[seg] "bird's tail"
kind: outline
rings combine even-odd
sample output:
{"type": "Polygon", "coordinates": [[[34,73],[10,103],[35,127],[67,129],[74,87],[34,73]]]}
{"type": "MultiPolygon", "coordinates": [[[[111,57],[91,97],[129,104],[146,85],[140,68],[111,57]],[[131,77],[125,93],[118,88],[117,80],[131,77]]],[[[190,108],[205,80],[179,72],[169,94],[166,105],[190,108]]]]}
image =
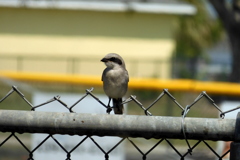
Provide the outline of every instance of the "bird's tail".
{"type": "Polygon", "coordinates": [[[122,98],[114,99],[113,97],[112,101],[113,99],[113,105],[114,113],[117,114],[123,114],[123,109],[122,98]]]}

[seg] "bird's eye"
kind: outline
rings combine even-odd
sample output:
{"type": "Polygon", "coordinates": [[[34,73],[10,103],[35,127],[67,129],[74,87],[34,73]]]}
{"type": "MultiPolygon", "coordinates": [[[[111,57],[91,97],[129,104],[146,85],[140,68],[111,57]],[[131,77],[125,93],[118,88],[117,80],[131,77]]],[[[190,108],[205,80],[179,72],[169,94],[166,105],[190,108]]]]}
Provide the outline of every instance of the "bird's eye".
{"type": "Polygon", "coordinates": [[[122,65],[122,61],[119,59],[115,57],[113,57],[109,59],[111,61],[116,63],[120,65],[122,65]]]}
{"type": "Polygon", "coordinates": [[[115,61],[116,59],[117,58],[113,57],[109,59],[112,61],[115,61]]]}

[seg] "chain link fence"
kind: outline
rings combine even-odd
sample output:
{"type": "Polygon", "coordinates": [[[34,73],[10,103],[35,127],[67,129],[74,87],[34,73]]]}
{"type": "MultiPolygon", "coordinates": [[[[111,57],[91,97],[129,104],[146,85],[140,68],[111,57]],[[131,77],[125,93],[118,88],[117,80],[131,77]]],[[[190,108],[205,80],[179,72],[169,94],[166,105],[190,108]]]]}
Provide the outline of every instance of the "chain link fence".
{"type": "MultiPolygon", "coordinates": [[[[210,159],[217,159],[222,160],[227,154],[231,154],[231,160],[238,160],[236,151],[238,147],[232,147],[223,153],[218,153],[215,146],[212,146],[212,141],[235,141],[231,144],[237,145],[239,138],[237,126],[239,122],[238,118],[234,119],[224,119],[225,115],[240,108],[238,107],[223,112],[216,104],[212,98],[205,92],[200,93],[198,97],[190,104],[185,107],[180,104],[166,88],[160,94],[149,106],[145,106],[138,100],[136,96],[132,95],[123,102],[123,104],[130,103],[135,103],[143,111],[143,115],[117,115],[107,114],[112,108],[108,106],[97,97],[93,92],[93,88],[86,90],[86,93],[70,106],[61,100],[60,96],[56,96],[52,97],[47,101],[37,105],[33,105],[16,86],[12,86],[12,88],[0,101],[1,103],[10,97],[13,93],[17,93],[26,103],[30,111],[6,110],[0,110],[0,131],[9,135],[5,138],[1,138],[0,143],[0,150],[5,144],[10,142],[10,139],[16,139],[19,144],[29,155],[24,159],[33,160],[35,152],[47,141],[51,139],[61,148],[62,152],[66,153],[66,157],[62,159],[70,160],[73,153],[85,142],[90,140],[99,150],[102,154],[105,160],[111,159],[111,155],[117,147],[121,146],[125,141],[129,143],[128,147],[136,151],[140,155],[143,160],[148,159],[154,151],[161,147],[164,142],[168,147],[167,152],[173,151],[175,155],[175,159],[194,159],[195,155],[199,155],[198,159],[202,159],[202,155],[198,153],[197,147],[202,144],[207,148],[212,155],[210,159]],[[219,113],[220,118],[193,118],[187,117],[192,108],[203,98],[207,99],[210,103],[219,113]],[[161,100],[165,95],[174,102],[175,106],[181,110],[178,117],[171,117],[155,116],[150,112],[150,108],[157,107],[156,103],[161,100]],[[97,114],[76,113],[75,109],[86,97],[90,97],[102,105],[106,110],[106,114],[97,114]],[[47,134],[46,138],[40,141],[37,146],[30,148],[24,138],[22,139],[20,134],[41,133],[47,134]],[[78,135],[83,138],[75,145],[70,148],[65,146],[57,139],[56,134],[78,135]],[[39,112],[35,110],[53,102],[57,102],[66,109],[66,113],[39,112]],[[99,142],[95,140],[96,136],[104,137],[105,136],[111,136],[120,137],[120,140],[110,148],[106,149],[99,142]],[[138,144],[135,140],[136,138],[153,139],[155,138],[154,143],[150,148],[145,151],[138,144]],[[180,139],[183,143],[180,147],[172,142],[173,139],[180,139]]],[[[162,156],[155,153],[158,160],[168,158],[159,158],[162,156]]],[[[129,156],[125,159],[131,159],[129,156]]]]}

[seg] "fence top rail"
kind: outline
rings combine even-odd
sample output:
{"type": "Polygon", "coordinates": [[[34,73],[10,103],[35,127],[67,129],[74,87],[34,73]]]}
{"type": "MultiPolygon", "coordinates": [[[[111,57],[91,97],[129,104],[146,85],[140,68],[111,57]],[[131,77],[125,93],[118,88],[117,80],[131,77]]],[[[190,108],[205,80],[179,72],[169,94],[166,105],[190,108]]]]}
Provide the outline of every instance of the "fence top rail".
{"type": "Polygon", "coordinates": [[[158,116],[146,116],[124,115],[93,114],[81,113],[71,113],[28,111],[6,110],[0,110],[0,132],[7,132],[30,133],[66,134],[72,135],[105,136],[133,137],[152,138],[160,139],[161,138],[184,139],[184,138],[202,140],[212,140],[235,141],[235,129],[236,119],[202,118],[190,118],[158,116]],[[185,136],[183,135],[183,128],[185,136]]]}

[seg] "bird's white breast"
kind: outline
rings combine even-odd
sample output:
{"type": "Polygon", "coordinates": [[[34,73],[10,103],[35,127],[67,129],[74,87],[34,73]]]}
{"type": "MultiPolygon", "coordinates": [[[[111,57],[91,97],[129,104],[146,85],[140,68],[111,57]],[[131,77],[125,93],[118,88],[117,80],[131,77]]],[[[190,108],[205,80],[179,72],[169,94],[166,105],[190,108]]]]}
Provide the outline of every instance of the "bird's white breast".
{"type": "Polygon", "coordinates": [[[103,78],[103,84],[104,90],[107,95],[112,98],[122,98],[125,94],[127,92],[128,82],[128,76],[127,71],[120,68],[116,68],[118,69],[105,69],[104,74],[106,75],[103,78]]]}

